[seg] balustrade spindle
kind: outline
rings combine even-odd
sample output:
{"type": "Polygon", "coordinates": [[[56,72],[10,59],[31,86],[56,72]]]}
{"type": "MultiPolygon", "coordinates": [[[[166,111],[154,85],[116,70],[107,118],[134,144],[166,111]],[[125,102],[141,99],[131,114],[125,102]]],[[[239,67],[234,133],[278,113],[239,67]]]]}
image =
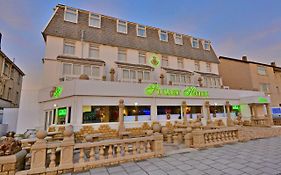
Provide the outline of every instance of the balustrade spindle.
{"type": "Polygon", "coordinates": [[[120,158],[121,156],[121,146],[119,145],[117,145],[117,150],[116,148],[117,155],[116,153],[117,158],[120,158]]]}
{"type": "Polygon", "coordinates": [[[140,142],[140,154],[143,154],[145,152],[143,144],[145,142],[140,142]]]}
{"type": "Polygon", "coordinates": [[[147,141],[147,146],[146,147],[147,153],[150,153],[151,152],[151,148],[150,141],[147,141]]]}
{"type": "Polygon", "coordinates": [[[110,145],[108,151],[108,159],[112,159],[113,157],[113,152],[112,145],[110,145]]]}
{"type": "Polygon", "coordinates": [[[104,146],[100,146],[99,153],[99,160],[104,160],[104,146]]]}
{"type": "Polygon", "coordinates": [[[214,142],[217,142],[217,133],[213,133],[213,136],[214,142]]]}
{"type": "Polygon", "coordinates": [[[132,154],[134,155],[138,154],[137,153],[136,143],[131,144],[133,145],[132,151],[133,149],[132,154]]]}
{"type": "Polygon", "coordinates": [[[137,154],[140,153],[140,143],[138,141],[136,144],[136,150],[137,154]]]}
{"type": "Polygon", "coordinates": [[[56,165],[55,161],[56,157],[56,149],[54,148],[51,149],[50,162],[49,167],[52,168],[54,168],[56,165]]]}
{"type": "Polygon", "coordinates": [[[207,145],[209,143],[208,134],[204,134],[205,142],[207,145]]]}
{"type": "Polygon", "coordinates": [[[218,142],[221,142],[221,132],[219,132],[218,135],[218,142]]]}
{"type": "Polygon", "coordinates": [[[125,155],[129,155],[129,152],[128,143],[125,143],[125,155]]]}
{"type": "Polygon", "coordinates": [[[90,151],[90,161],[94,161],[95,159],[95,148],[93,146],[90,151]]]}
{"type": "Polygon", "coordinates": [[[84,161],[84,148],[80,148],[79,161],[79,163],[83,163],[84,161]]]}

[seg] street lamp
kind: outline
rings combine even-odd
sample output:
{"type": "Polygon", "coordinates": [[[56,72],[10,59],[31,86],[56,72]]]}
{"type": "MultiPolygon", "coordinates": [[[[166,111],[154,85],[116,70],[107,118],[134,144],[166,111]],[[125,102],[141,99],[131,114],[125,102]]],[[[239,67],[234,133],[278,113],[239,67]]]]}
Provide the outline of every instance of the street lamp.
{"type": "Polygon", "coordinates": [[[136,112],[135,117],[135,121],[138,121],[138,103],[136,102],[134,103],[136,112]]]}

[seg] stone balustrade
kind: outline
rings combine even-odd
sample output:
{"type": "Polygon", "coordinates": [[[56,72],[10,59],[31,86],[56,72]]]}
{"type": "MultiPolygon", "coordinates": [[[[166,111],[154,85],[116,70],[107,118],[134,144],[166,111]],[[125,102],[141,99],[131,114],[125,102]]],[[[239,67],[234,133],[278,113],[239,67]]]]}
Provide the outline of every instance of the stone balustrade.
{"type": "Polygon", "coordinates": [[[229,127],[227,128],[216,129],[204,130],[196,130],[192,131],[192,147],[197,148],[209,147],[218,145],[222,145],[224,144],[237,142],[239,141],[238,128],[234,127],[229,127]]]}
{"type": "Polygon", "coordinates": [[[96,142],[76,143],[74,141],[73,131],[67,128],[64,132],[64,137],[62,142],[53,142],[47,143],[45,139],[46,135],[42,130],[37,135],[37,140],[31,148],[31,165],[29,170],[21,171],[17,172],[18,175],[23,174],[57,174],[82,171],[97,167],[116,164],[129,161],[139,160],[162,156],[164,154],[163,143],[163,135],[156,133],[150,136],[144,137],[124,139],[113,139],[96,142]]]}

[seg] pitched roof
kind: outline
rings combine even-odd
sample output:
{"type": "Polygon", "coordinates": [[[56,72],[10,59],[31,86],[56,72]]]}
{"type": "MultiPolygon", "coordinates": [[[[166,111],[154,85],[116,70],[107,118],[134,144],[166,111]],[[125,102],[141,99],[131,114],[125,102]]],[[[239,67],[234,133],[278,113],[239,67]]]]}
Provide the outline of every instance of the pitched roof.
{"type": "Polygon", "coordinates": [[[12,63],[13,68],[14,66],[15,68],[20,74],[24,76],[25,74],[24,73],[12,60],[7,56],[6,55],[2,50],[0,50],[0,54],[4,59],[5,57],[5,60],[9,62],[11,65],[12,63]]]}
{"type": "Polygon", "coordinates": [[[84,31],[84,41],[114,46],[140,50],[157,53],[186,58],[195,60],[199,60],[208,62],[219,63],[218,57],[216,55],[212,47],[211,47],[210,51],[204,50],[201,41],[198,48],[193,48],[191,45],[191,36],[183,35],[183,45],[176,45],[174,42],[174,32],[168,32],[168,42],[164,42],[159,40],[159,28],[150,27],[146,26],[147,37],[138,37],[136,33],[136,23],[128,22],[128,33],[126,34],[118,33],[116,29],[117,28],[116,21],[118,19],[103,15],[102,16],[101,29],[88,26],[89,11],[82,10],[78,9],[78,23],[72,23],[64,20],[64,13],[65,5],[57,5],[55,12],[45,29],[42,33],[45,39],[47,35],[55,36],[65,38],[77,40],[81,40],[81,31],[84,31]]]}

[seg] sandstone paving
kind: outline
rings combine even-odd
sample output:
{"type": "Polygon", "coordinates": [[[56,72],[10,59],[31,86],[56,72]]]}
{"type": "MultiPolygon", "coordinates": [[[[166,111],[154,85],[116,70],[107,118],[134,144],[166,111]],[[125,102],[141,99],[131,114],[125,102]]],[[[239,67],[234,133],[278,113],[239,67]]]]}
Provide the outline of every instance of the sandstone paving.
{"type": "Polygon", "coordinates": [[[117,166],[107,167],[92,169],[86,172],[78,173],[80,175],[158,175],[209,175],[263,175],[276,175],[281,174],[281,137],[274,137],[272,138],[262,139],[246,142],[234,144],[226,145],[222,147],[212,148],[189,152],[174,154],[162,157],[163,158],[155,158],[142,161],[125,163],[117,166]]]}

